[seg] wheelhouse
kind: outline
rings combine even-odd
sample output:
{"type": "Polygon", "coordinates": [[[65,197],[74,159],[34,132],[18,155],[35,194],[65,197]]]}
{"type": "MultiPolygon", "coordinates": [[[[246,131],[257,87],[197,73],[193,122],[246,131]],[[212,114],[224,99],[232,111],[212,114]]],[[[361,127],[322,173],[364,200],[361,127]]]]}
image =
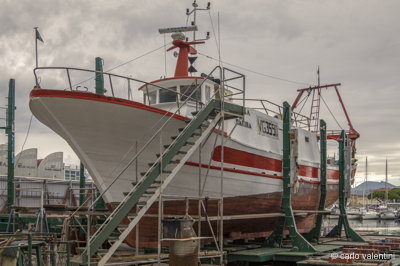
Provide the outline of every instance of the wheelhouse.
{"type": "Polygon", "coordinates": [[[154,81],[149,84],[144,85],[139,88],[143,93],[143,103],[147,105],[170,111],[174,111],[179,108],[180,104],[186,101],[189,108],[190,109],[197,109],[208,102],[212,98],[218,98],[219,96],[220,80],[211,78],[199,77],[190,77],[178,78],[174,77],[154,81]]]}

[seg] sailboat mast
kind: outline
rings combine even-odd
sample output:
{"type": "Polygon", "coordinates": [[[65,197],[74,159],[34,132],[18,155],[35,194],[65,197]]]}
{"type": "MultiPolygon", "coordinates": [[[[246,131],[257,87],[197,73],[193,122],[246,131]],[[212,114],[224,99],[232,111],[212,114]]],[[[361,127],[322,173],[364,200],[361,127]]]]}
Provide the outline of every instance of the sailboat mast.
{"type": "Polygon", "coordinates": [[[367,190],[367,184],[368,168],[368,160],[366,156],[365,165],[365,178],[364,182],[363,195],[363,203],[364,207],[366,207],[366,203],[365,194],[367,190]]]}
{"type": "Polygon", "coordinates": [[[388,197],[388,191],[387,187],[388,181],[388,161],[386,157],[385,173],[385,205],[387,205],[388,197]]]}

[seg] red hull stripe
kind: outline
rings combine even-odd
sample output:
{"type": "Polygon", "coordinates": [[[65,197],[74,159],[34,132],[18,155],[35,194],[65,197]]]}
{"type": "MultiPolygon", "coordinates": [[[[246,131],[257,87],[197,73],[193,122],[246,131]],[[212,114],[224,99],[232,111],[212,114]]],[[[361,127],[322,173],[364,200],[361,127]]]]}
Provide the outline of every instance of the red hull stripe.
{"type": "MultiPolygon", "coordinates": [[[[336,170],[327,169],[327,177],[328,179],[332,179],[339,180],[339,172],[340,171],[336,170]]],[[[353,177],[354,177],[353,173],[352,176],[353,177]]]]}
{"type": "MultiPolygon", "coordinates": [[[[251,168],[255,168],[263,170],[276,172],[282,175],[282,161],[280,160],[270,158],[239,150],[228,147],[224,147],[224,162],[229,164],[247,167],[251,168]]],[[[311,178],[319,179],[319,168],[308,166],[303,165],[299,165],[298,175],[311,178]]],[[[212,158],[214,161],[221,162],[221,146],[217,146],[213,151],[212,158]]],[[[327,179],[339,179],[339,174],[337,170],[327,170],[327,179]]],[[[260,175],[264,175],[261,172],[260,175]]],[[[238,169],[232,168],[236,170],[238,169]]]]}
{"type": "Polygon", "coordinates": [[[298,171],[298,175],[301,176],[316,178],[319,178],[319,173],[320,169],[318,168],[308,166],[300,165],[299,164],[298,171]]]}
{"type": "MultiPolygon", "coordinates": [[[[224,162],[230,164],[243,166],[247,167],[256,168],[264,170],[277,172],[282,173],[282,164],[281,160],[277,160],[247,152],[227,147],[224,147],[224,162]]],[[[214,150],[212,156],[212,160],[219,162],[221,162],[221,153],[222,149],[221,146],[217,146],[214,150]]]]}
{"type": "MultiPolygon", "coordinates": [[[[283,176],[279,175],[273,175],[260,173],[244,170],[234,168],[224,167],[223,170],[225,171],[238,173],[243,174],[261,176],[271,178],[282,179],[283,176]]],[[[212,165],[210,166],[206,164],[201,164],[193,162],[186,162],[185,165],[196,166],[201,166],[202,168],[206,168],[210,167],[210,169],[217,170],[221,170],[221,167],[212,165]]]]}
{"type": "MultiPolygon", "coordinates": [[[[258,176],[266,177],[268,178],[281,179],[284,177],[280,175],[273,175],[260,173],[249,171],[238,169],[226,167],[224,167],[223,170],[228,172],[232,172],[242,174],[258,176]]],[[[221,170],[221,167],[212,165],[210,166],[206,164],[201,164],[194,162],[186,162],[185,165],[186,165],[205,168],[209,168],[213,170],[221,170]]],[[[299,182],[315,184],[319,184],[321,182],[319,181],[315,181],[305,180],[300,177],[299,182]]],[[[337,184],[337,182],[329,182],[328,180],[327,184],[337,184]]]]}
{"type": "Polygon", "coordinates": [[[112,97],[91,93],[70,91],[54,90],[39,89],[35,89],[31,91],[30,96],[32,98],[48,97],[63,98],[68,98],[97,101],[121,105],[131,107],[169,116],[172,116],[177,119],[185,121],[190,119],[179,115],[174,115],[173,113],[160,109],[145,105],[141,103],[120,98],[112,97]]]}

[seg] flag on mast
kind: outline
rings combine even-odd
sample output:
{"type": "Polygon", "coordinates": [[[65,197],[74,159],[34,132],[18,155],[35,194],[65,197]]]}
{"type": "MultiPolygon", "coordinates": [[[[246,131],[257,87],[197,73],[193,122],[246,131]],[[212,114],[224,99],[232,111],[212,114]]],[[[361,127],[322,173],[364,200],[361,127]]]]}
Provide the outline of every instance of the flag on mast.
{"type": "Polygon", "coordinates": [[[38,49],[37,44],[38,40],[42,42],[43,44],[44,42],[38,30],[38,27],[34,27],[35,33],[35,53],[36,69],[38,66],[38,49]]]}
{"type": "Polygon", "coordinates": [[[43,44],[44,42],[37,28],[38,27],[35,27],[36,35],[36,39],[42,42],[43,44]]]}

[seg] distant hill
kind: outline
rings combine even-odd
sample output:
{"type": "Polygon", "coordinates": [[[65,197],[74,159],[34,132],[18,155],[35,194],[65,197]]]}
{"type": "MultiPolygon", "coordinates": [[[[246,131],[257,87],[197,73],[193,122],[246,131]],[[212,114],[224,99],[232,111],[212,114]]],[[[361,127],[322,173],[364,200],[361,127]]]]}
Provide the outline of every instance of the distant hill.
{"type": "MultiPolygon", "coordinates": [[[[365,190],[365,194],[367,195],[377,189],[384,188],[385,188],[385,182],[383,181],[378,182],[376,181],[368,181],[360,184],[354,188],[351,189],[351,194],[360,195],[362,195],[364,192],[364,188],[365,190]]],[[[393,185],[389,183],[388,182],[386,187],[391,189],[393,188],[397,188],[398,186],[393,185]]]]}

